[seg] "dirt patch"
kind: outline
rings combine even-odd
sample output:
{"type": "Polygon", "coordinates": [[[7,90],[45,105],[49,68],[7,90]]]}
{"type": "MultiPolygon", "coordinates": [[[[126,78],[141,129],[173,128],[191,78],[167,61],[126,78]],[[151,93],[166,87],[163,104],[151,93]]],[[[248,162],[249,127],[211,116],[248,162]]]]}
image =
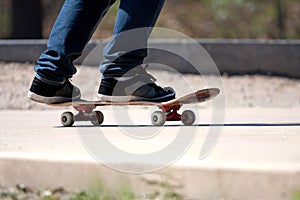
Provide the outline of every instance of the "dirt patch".
{"type": "MultiPolygon", "coordinates": [[[[169,86],[173,86],[179,96],[195,89],[200,89],[207,86],[207,82],[212,83],[222,80],[223,91],[226,97],[226,107],[300,107],[300,80],[292,79],[281,77],[255,75],[233,76],[225,76],[220,77],[212,76],[203,76],[187,74],[183,75],[164,71],[159,71],[151,70],[151,74],[157,78],[160,85],[169,86]]],[[[1,96],[0,107],[1,110],[14,109],[34,109],[38,110],[51,109],[62,109],[60,108],[47,106],[30,101],[27,97],[27,92],[34,75],[34,64],[28,63],[0,63],[0,98],[1,96]]],[[[98,88],[100,77],[100,73],[97,67],[78,66],[78,74],[74,76],[73,81],[81,90],[84,98],[94,99],[98,88]]]]}

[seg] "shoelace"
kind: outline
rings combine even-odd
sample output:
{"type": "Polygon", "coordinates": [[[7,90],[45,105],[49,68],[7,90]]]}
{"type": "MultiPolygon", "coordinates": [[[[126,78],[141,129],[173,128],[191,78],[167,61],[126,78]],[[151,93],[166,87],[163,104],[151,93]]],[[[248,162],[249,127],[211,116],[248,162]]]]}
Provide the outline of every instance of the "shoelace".
{"type": "Polygon", "coordinates": [[[147,69],[150,65],[147,63],[145,63],[144,66],[141,66],[143,70],[142,76],[143,75],[147,77],[147,78],[154,82],[156,82],[157,79],[146,71],[147,69]]]}

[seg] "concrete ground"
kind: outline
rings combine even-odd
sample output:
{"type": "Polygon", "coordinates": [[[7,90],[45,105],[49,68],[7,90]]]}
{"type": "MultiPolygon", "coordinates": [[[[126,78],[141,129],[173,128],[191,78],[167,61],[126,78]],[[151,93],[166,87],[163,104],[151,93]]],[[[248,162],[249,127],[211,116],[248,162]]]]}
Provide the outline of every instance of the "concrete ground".
{"type": "MultiPolygon", "coordinates": [[[[137,193],[144,193],[156,191],[162,185],[169,184],[175,192],[181,194],[187,199],[288,199],[300,189],[300,120],[299,109],[283,109],[262,108],[258,109],[230,109],[226,111],[226,119],[220,136],[206,158],[199,159],[200,153],[206,139],[214,137],[207,131],[218,124],[211,124],[207,121],[197,121],[196,125],[191,127],[184,127],[176,122],[167,123],[165,127],[161,128],[151,126],[142,118],[139,122],[145,126],[141,127],[124,125],[117,127],[111,117],[113,113],[108,109],[104,109],[105,114],[108,118],[101,127],[93,127],[88,123],[77,123],[75,127],[67,128],[61,127],[59,120],[61,111],[1,111],[0,159],[1,183],[10,186],[20,183],[40,188],[52,188],[63,186],[69,189],[88,188],[92,186],[95,181],[102,181],[110,188],[116,189],[120,181],[125,182],[137,193]],[[110,150],[106,145],[106,141],[102,140],[92,143],[88,138],[96,138],[95,134],[104,135],[110,144],[126,152],[145,154],[145,159],[130,160],[126,157],[121,157],[111,152],[113,156],[108,159],[101,155],[110,150]],[[178,153],[171,162],[167,162],[169,154],[159,153],[157,159],[152,160],[150,154],[166,148],[174,140],[177,135],[180,141],[172,151],[176,152],[176,148],[185,147],[184,151],[178,153]],[[148,140],[129,137],[128,133],[135,134],[139,129],[141,133],[157,133],[148,140]],[[95,143],[99,148],[97,153],[93,147],[95,143]],[[139,174],[125,173],[120,171],[135,172],[139,174]],[[151,173],[138,173],[148,171],[154,171],[151,173]],[[184,144],[188,140],[188,145],[184,144]]],[[[209,118],[209,109],[203,108],[201,112],[203,120],[209,118]]],[[[138,113],[149,112],[144,109],[134,108],[135,114],[138,113]]]]}
{"type": "MultiPolygon", "coordinates": [[[[66,128],[61,126],[59,119],[61,112],[70,108],[44,106],[29,101],[24,97],[33,74],[31,64],[2,63],[3,72],[0,76],[1,88],[0,133],[0,185],[9,187],[21,183],[39,188],[52,188],[61,186],[71,189],[91,189],[101,182],[109,189],[116,189],[125,184],[138,194],[154,193],[158,191],[171,191],[188,199],[291,199],[300,189],[300,95],[299,91],[300,81],[277,77],[254,76],[234,77],[222,76],[224,92],[214,101],[191,108],[196,111],[197,119],[195,126],[183,127],[180,122],[169,122],[163,127],[155,127],[150,125],[150,116],[154,109],[140,107],[128,108],[100,108],[106,117],[102,127],[92,127],[90,123],[76,123],[74,127],[66,128]],[[129,114],[126,121],[123,114],[129,114]],[[225,98],[226,103],[222,104],[225,98]]],[[[188,90],[180,83],[182,76],[193,88],[205,86],[205,81],[200,81],[197,75],[171,75],[154,71],[153,74],[162,82],[175,86],[179,94],[183,94],[188,90]]],[[[89,86],[97,75],[94,68],[80,69],[79,77],[74,79],[75,83],[81,86],[86,97],[92,96],[96,88],[89,86]],[[84,69],[90,73],[82,73],[84,69]],[[92,75],[93,79],[85,76],[92,75]]],[[[219,78],[207,76],[206,83],[219,78]]]]}

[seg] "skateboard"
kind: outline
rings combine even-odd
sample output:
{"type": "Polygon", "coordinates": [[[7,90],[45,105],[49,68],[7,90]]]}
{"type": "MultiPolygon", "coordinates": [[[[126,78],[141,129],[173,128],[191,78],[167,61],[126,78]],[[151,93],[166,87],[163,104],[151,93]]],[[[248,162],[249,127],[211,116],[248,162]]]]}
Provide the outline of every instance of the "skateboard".
{"type": "Polygon", "coordinates": [[[195,121],[195,116],[194,112],[190,110],[186,110],[179,114],[178,112],[184,104],[195,104],[205,102],[213,98],[219,94],[220,90],[217,88],[209,88],[207,89],[202,89],[178,98],[165,102],[159,103],[155,102],[139,101],[117,102],[94,101],[82,100],[84,99],[71,102],[59,103],[48,105],[55,106],[72,106],[79,113],[75,115],[71,112],[66,112],[62,113],[61,118],[61,122],[63,126],[69,127],[73,125],[75,121],[91,121],[93,125],[98,126],[102,124],[104,120],[104,116],[102,112],[94,109],[97,107],[106,106],[151,106],[158,107],[159,111],[154,112],[151,117],[152,124],[156,126],[163,126],[166,121],[181,121],[185,125],[192,125],[195,121]]]}

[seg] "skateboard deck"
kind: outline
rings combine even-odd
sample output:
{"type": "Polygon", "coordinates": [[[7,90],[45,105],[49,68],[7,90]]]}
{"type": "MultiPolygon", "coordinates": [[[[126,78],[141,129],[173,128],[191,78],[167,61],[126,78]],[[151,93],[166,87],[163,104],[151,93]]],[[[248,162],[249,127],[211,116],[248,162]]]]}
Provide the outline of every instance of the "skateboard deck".
{"type": "Polygon", "coordinates": [[[72,126],[74,123],[74,121],[91,121],[93,125],[100,125],[104,120],[104,116],[102,112],[97,110],[93,111],[96,107],[107,106],[157,106],[160,110],[153,113],[151,117],[152,123],[154,125],[162,126],[166,121],[182,121],[184,125],[192,125],[195,120],[195,115],[193,111],[187,110],[179,114],[178,111],[183,105],[188,104],[195,104],[204,102],[209,100],[213,98],[219,94],[220,90],[217,88],[209,88],[196,91],[181,97],[165,102],[155,102],[139,101],[117,102],[96,101],[92,101],[84,100],[83,99],[71,102],[60,103],[50,104],[48,105],[55,106],[72,106],[76,110],[80,112],[76,115],[71,112],[64,112],[61,116],[61,122],[63,126],[72,126]]]}

